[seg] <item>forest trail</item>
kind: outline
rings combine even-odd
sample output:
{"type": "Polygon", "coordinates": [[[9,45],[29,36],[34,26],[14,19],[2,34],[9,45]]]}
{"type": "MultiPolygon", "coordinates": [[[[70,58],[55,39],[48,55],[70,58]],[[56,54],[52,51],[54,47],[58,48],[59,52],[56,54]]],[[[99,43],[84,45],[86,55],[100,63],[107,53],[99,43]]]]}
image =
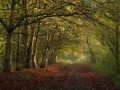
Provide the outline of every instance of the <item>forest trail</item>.
{"type": "Polygon", "coordinates": [[[110,78],[106,77],[107,76],[98,75],[94,72],[91,70],[90,70],[89,66],[81,64],[65,65],[53,64],[55,65],[51,65],[46,68],[42,69],[28,69],[17,72],[7,73],[0,73],[0,90],[118,90],[114,88],[116,87],[115,86],[113,82],[110,78]]]}

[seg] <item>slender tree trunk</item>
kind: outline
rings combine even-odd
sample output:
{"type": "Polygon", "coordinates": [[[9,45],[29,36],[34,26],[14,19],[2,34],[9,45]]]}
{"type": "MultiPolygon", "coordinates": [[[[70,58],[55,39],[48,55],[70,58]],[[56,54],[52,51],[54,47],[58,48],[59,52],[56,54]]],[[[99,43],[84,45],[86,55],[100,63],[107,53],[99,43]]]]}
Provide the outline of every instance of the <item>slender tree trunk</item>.
{"type": "MultiPolygon", "coordinates": [[[[22,33],[20,41],[20,46],[21,44],[20,49],[20,58],[21,66],[24,67],[25,67],[25,65],[27,57],[27,53],[28,45],[27,47],[28,39],[28,25],[26,24],[24,25],[23,26],[21,30],[22,33]]],[[[23,9],[22,10],[24,15],[27,16],[27,10],[28,12],[27,7],[27,0],[22,0],[22,5],[23,9]]],[[[28,21],[27,17],[25,20],[25,23],[29,22],[28,21]]]]}
{"type": "Polygon", "coordinates": [[[115,39],[116,39],[115,43],[116,47],[115,45],[115,50],[116,52],[115,51],[116,64],[116,68],[119,73],[120,69],[120,63],[119,59],[120,61],[119,54],[119,18],[118,20],[119,16],[119,5],[116,5],[116,16],[115,14],[116,23],[115,36],[116,34],[115,39]]]}
{"type": "Polygon", "coordinates": [[[120,70],[120,66],[119,55],[119,25],[117,23],[116,28],[116,44],[115,48],[116,54],[115,56],[116,60],[116,68],[118,72],[120,70]]]}
{"type": "Polygon", "coordinates": [[[47,34],[45,38],[44,39],[42,47],[43,47],[42,50],[42,57],[41,66],[39,67],[45,68],[43,67],[47,67],[48,61],[48,49],[49,51],[48,46],[48,39],[49,41],[48,36],[48,31],[47,34]]]}
{"type": "Polygon", "coordinates": [[[91,58],[90,58],[92,63],[96,63],[95,55],[94,54],[90,46],[89,40],[87,36],[87,43],[90,54],[91,54],[91,58]]]}
{"type": "Polygon", "coordinates": [[[18,37],[17,44],[16,57],[16,71],[20,71],[20,65],[19,67],[20,62],[19,59],[20,61],[19,56],[19,45],[20,47],[19,38],[19,31],[18,33],[18,37]]]}
{"type": "Polygon", "coordinates": [[[32,30],[31,33],[30,41],[27,49],[27,53],[26,57],[25,68],[30,68],[30,64],[31,54],[32,48],[33,38],[33,34],[34,30],[32,30]]]}
{"type": "Polygon", "coordinates": [[[36,59],[37,50],[37,46],[38,36],[37,37],[38,33],[38,30],[36,36],[33,37],[32,50],[31,56],[32,66],[35,68],[37,68],[36,59]]]}
{"type": "MultiPolygon", "coordinates": [[[[11,43],[12,37],[12,32],[8,32],[7,35],[6,41],[7,39],[5,46],[5,58],[3,62],[3,72],[10,72],[11,70],[10,64],[11,56],[11,47],[12,41],[11,43]]],[[[9,31],[9,30],[8,29],[8,31],[9,31]]]]}
{"type": "Polygon", "coordinates": [[[21,35],[20,42],[20,58],[19,56],[20,60],[21,67],[25,67],[26,58],[27,54],[27,50],[28,46],[27,45],[28,41],[28,37],[27,33],[28,35],[27,26],[24,26],[21,30],[21,32],[24,34],[21,35]],[[22,29],[23,29],[23,30],[22,31],[22,29]]]}
{"type": "Polygon", "coordinates": [[[46,48],[44,48],[44,50],[42,52],[42,57],[41,66],[39,67],[45,68],[43,67],[47,67],[48,63],[48,57],[47,59],[48,55],[46,48]]]}
{"type": "Polygon", "coordinates": [[[44,68],[46,63],[46,59],[45,52],[43,52],[42,59],[40,67],[43,68],[44,68]]]}

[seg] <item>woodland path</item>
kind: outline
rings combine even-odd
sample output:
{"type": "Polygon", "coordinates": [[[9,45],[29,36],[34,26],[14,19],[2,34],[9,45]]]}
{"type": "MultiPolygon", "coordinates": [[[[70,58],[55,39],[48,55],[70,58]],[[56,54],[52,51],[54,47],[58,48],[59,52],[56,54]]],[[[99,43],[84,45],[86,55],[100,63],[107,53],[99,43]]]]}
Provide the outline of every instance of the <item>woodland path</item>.
{"type": "Polygon", "coordinates": [[[17,72],[7,73],[0,73],[0,90],[118,90],[114,88],[116,87],[115,86],[112,80],[108,77],[100,75],[97,74],[90,69],[88,65],[79,64],[67,65],[54,64],[47,67],[48,68],[40,69],[28,69],[17,72]]]}

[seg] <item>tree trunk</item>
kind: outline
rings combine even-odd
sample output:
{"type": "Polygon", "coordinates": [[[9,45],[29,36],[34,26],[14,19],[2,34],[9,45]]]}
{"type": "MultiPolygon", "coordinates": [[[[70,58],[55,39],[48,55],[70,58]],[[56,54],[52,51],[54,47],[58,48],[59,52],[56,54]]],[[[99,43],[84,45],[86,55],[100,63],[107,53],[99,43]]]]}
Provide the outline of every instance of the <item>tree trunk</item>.
{"type": "Polygon", "coordinates": [[[116,64],[116,68],[118,72],[120,69],[119,54],[119,25],[117,23],[116,28],[116,44],[115,48],[116,54],[115,53],[116,64]]]}
{"type": "Polygon", "coordinates": [[[40,67],[43,68],[45,67],[46,63],[46,58],[44,53],[42,56],[42,59],[40,67]]]}
{"type": "MultiPolygon", "coordinates": [[[[11,47],[12,41],[11,43],[12,37],[12,32],[8,32],[7,35],[6,41],[7,39],[5,46],[5,58],[3,62],[3,72],[10,72],[11,70],[10,64],[11,54],[11,47]]],[[[8,31],[9,31],[9,30],[8,29],[8,31]]]]}
{"type": "Polygon", "coordinates": [[[48,57],[47,59],[48,53],[47,54],[46,50],[45,48],[43,52],[42,55],[43,53],[42,57],[41,66],[39,67],[45,68],[43,67],[47,67],[48,63],[48,57]]]}
{"type": "Polygon", "coordinates": [[[115,45],[116,56],[115,54],[116,62],[116,68],[119,73],[120,69],[120,63],[119,58],[120,60],[119,55],[119,18],[118,20],[119,16],[119,5],[116,5],[116,13],[115,20],[116,18],[116,23],[115,36],[116,34],[115,39],[116,39],[115,43],[116,47],[115,45]]]}
{"type": "Polygon", "coordinates": [[[25,67],[26,58],[27,54],[27,50],[28,46],[27,45],[28,41],[28,37],[27,33],[28,35],[27,26],[24,26],[21,30],[21,32],[24,34],[21,35],[20,44],[20,61],[21,67],[25,67]],[[23,29],[25,30],[22,30],[23,29]]]}
{"type": "Polygon", "coordinates": [[[34,36],[33,38],[32,49],[31,57],[32,65],[34,68],[37,68],[36,59],[37,50],[37,46],[38,36],[34,36]]]}
{"type": "MultiPolygon", "coordinates": [[[[25,25],[23,25],[23,27],[21,29],[21,33],[22,33],[20,41],[20,46],[21,44],[20,49],[20,62],[22,67],[23,67],[24,69],[25,65],[27,58],[27,53],[28,45],[27,47],[28,39],[28,27],[27,22],[28,24],[28,20],[29,19],[25,18],[25,25]]],[[[21,0],[22,4],[22,10],[24,15],[27,16],[27,11],[28,13],[27,6],[27,1],[29,0],[21,0]]]]}
{"type": "Polygon", "coordinates": [[[19,56],[19,44],[20,46],[19,39],[19,31],[18,33],[18,37],[17,44],[16,57],[16,71],[20,71],[20,65],[19,67],[20,62],[19,59],[20,61],[19,56]]]}
{"type": "Polygon", "coordinates": [[[43,67],[47,67],[48,61],[48,50],[49,52],[48,45],[48,40],[49,42],[48,35],[48,31],[47,34],[44,39],[42,47],[43,47],[42,50],[42,59],[41,66],[39,67],[45,68],[43,67]]]}
{"type": "Polygon", "coordinates": [[[57,50],[50,50],[49,55],[48,64],[52,64],[56,63],[57,50]]]}
{"type": "Polygon", "coordinates": [[[30,29],[32,30],[31,33],[29,44],[27,50],[26,60],[25,64],[25,68],[30,68],[30,64],[31,56],[32,48],[33,38],[34,28],[30,29]]]}
{"type": "Polygon", "coordinates": [[[90,46],[89,40],[87,36],[87,43],[90,54],[91,54],[91,58],[90,58],[92,63],[96,63],[95,55],[94,54],[90,46]]]}
{"type": "Polygon", "coordinates": [[[31,40],[30,44],[27,49],[26,61],[25,62],[25,68],[30,68],[30,62],[31,52],[32,40],[31,40]]]}

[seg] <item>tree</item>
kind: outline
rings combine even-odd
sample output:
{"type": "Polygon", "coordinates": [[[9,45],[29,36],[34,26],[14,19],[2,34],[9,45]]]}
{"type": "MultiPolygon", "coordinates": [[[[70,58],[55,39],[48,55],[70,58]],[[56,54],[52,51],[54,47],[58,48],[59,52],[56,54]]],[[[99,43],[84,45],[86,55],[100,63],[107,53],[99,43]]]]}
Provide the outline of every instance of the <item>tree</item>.
{"type": "MultiPolygon", "coordinates": [[[[38,22],[46,18],[53,17],[69,16],[78,15],[85,15],[84,12],[85,11],[79,12],[82,8],[79,3],[78,0],[74,1],[75,2],[69,1],[71,2],[65,1],[60,1],[62,0],[55,2],[57,1],[50,1],[52,2],[47,1],[45,2],[44,0],[40,1],[33,0],[33,1],[31,0],[31,2],[27,2],[26,0],[16,0],[4,1],[2,0],[1,2],[2,10],[2,14],[3,14],[0,19],[0,22],[1,24],[4,28],[6,32],[6,40],[5,57],[4,62],[3,67],[4,65],[4,70],[2,71],[9,72],[10,70],[10,64],[11,48],[12,44],[11,39],[12,41],[13,32],[19,27],[24,25],[23,31],[23,34],[27,34],[27,29],[29,24],[37,23],[38,22]],[[35,12],[31,12],[31,10],[34,11],[36,11],[36,14],[35,12]],[[34,18],[35,16],[35,19],[30,19],[33,18],[34,18]],[[69,7],[70,9],[67,8],[69,7]],[[18,14],[19,12],[19,16],[18,14]],[[24,11],[21,11],[22,10],[24,11]]],[[[22,61],[25,61],[28,65],[27,59],[29,62],[29,58],[26,58],[25,57],[29,57],[30,53],[29,52],[31,47],[31,43],[30,45],[29,43],[30,47],[27,47],[27,37],[25,36],[24,38],[25,42],[23,42],[23,44],[25,47],[25,51],[23,51],[24,56],[23,54],[21,57],[25,56],[24,57],[25,59],[22,61]]]]}

